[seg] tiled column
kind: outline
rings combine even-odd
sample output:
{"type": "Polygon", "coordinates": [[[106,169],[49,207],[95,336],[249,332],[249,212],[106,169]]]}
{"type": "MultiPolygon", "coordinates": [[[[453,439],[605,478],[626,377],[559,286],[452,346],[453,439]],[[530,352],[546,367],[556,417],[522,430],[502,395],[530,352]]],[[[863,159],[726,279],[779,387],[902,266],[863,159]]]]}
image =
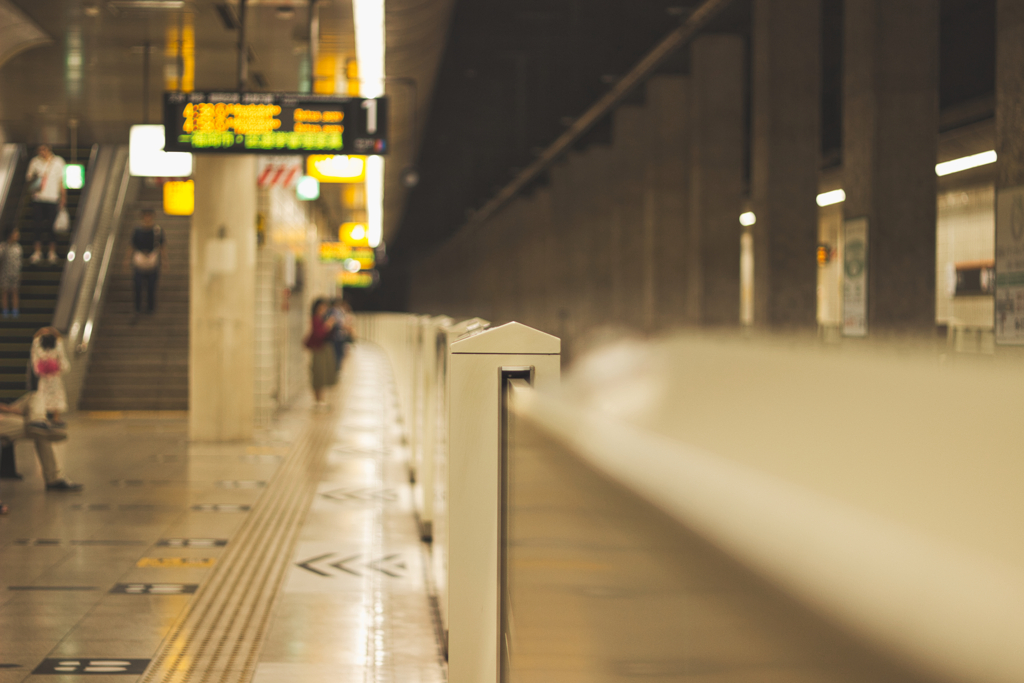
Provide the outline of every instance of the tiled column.
{"type": "Polygon", "coordinates": [[[939,3],[932,0],[846,0],[844,51],[844,158],[845,219],[867,217],[867,333],[931,333],[935,326],[936,175],[938,100],[939,3]]]}
{"type": "Polygon", "coordinates": [[[738,325],[740,292],[739,264],[740,256],[740,225],[738,221],[743,185],[744,141],[744,41],[740,36],[711,34],[697,38],[691,46],[691,103],[690,238],[688,250],[687,322],[717,327],[738,325]]]}
{"type": "Polygon", "coordinates": [[[817,266],[815,256],[818,216],[816,201],[820,161],[821,62],[820,57],[821,0],[789,0],[782,2],[755,0],[753,50],[753,124],[751,197],[756,220],[754,231],[755,324],[776,328],[813,328],[816,323],[817,266]]]}
{"type": "Polygon", "coordinates": [[[197,155],[195,165],[195,211],[192,222],[190,278],[189,438],[202,441],[231,441],[251,438],[253,429],[253,392],[255,329],[256,203],[257,198],[255,157],[238,155],[223,156],[197,155]]]}
{"type": "Polygon", "coordinates": [[[612,308],[615,322],[631,330],[638,331],[644,329],[646,269],[649,265],[644,258],[646,228],[644,210],[645,191],[647,182],[646,167],[649,162],[649,134],[650,118],[646,108],[627,104],[618,108],[613,114],[612,150],[615,160],[611,183],[607,190],[614,193],[617,231],[612,240],[614,259],[612,270],[613,286],[612,308]]]}

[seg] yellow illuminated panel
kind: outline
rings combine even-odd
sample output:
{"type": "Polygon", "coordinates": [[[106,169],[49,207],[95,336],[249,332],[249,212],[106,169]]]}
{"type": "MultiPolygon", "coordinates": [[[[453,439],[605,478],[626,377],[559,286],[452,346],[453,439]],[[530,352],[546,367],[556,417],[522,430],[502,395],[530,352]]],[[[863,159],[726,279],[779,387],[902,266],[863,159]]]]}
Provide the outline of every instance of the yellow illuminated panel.
{"type": "Polygon", "coordinates": [[[342,242],[321,242],[320,247],[320,260],[323,262],[341,262],[350,257],[352,249],[350,246],[342,242]]]}
{"type": "Polygon", "coordinates": [[[365,181],[366,157],[357,155],[308,155],[307,160],[307,174],[318,179],[321,183],[360,183],[365,181]]]}
{"type": "Polygon", "coordinates": [[[362,270],[372,270],[375,266],[375,250],[369,247],[351,247],[348,258],[358,263],[362,270]]]}
{"type": "Polygon", "coordinates": [[[342,270],[338,276],[338,283],[347,288],[367,288],[374,284],[374,271],[368,271],[350,272],[342,270]]]}
{"type": "Polygon", "coordinates": [[[194,181],[190,180],[183,181],[169,181],[164,183],[163,190],[163,208],[165,215],[190,216],[194,213],[194,181]]]}
{"type": "Polygon", "coordinates": [[[351,246],[356,246],[369,247],[368,232],[366,223],[349,222],[342,224],[339,230],[339,240],[344,243],[351,246]]]}

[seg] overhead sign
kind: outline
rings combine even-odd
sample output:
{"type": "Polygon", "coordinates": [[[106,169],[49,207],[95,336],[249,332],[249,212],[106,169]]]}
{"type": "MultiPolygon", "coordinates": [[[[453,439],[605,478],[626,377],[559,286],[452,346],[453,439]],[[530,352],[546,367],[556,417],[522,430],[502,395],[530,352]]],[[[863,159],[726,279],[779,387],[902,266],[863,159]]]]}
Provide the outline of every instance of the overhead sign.
{"type": "Polygon", "coordinates": [[[369,247],[359,246],[351,246],[342,242],[320,242],[320,261],[327,263],[342,263],[345,268],[350,271],[369,270],[374,268],[376,264],[375,256],[375,250],[369,247]]]}
{"type": "Polygon", "coordinates": [[[371,99],[302,93],[168,92],[164,97],[165,150],[169,151],[215,153],[279,153],[283,152],[378,155],[387,153],[387,98],[371,99]]]}
{"type": "Polygon", "coordinates": [[[373,270],[365,271],[350,272],[346,270],[341,270],[337,277],[337,282],[345,288],[368,288],[375,284],[377,277],[377,271],[373,270]]]}
{"type": "Polygon", "coordinates": [[[365,175],[366,157],[357,155],[308,155],[307,160],[307,174],[322,182],[331,183],[358,183],[365,182],[365,175]]]}

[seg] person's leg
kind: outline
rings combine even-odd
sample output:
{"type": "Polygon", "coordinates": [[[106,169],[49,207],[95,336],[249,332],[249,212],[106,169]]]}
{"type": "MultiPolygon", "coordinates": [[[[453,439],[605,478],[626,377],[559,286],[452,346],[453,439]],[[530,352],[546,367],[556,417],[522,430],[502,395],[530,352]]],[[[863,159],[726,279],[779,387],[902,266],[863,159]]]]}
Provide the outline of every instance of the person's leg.
{"type": "Polygon", "coordinates": [[[20,314],[20,298],[19,289],[20,288],[16,287],[11,290],[12,302],[12,314],[16,317],[20,314]]]}
{"type": "Polygon", "coordinates": [[[45,230],[45,236],[49,243],[48,259],[52,264],[56,259],[56,245],[55,236],[53,230],[53,225],[56,219],[59,209],[56,203],[45,204],[46,209],[45,230]]]}
{"type": "Polygon", "coordinates": [[[159,270],[157,269],[148,274],[147,283],[147,289],[148,311],[151,313],[155,312],[157,283],[158,280],[159,270]]]}
{"type": "Polygon", "coordinates": [[[133,269],[134,297],[134,309],[136,313],[142,313],[142,295],[145,284],[144,279],[144,274],[137,269],[133,269]]]}
{"type": "Polygon", "coordinates": [[[4,288],[0,293],[0,305],[2,305],[2,310],[5,317],[10,314],[10,296],[8,288],[4,288]]]}
{"type": "Polygon", "coordinates": [[[63,463],[63,452],[64,444],[60,442],[54,442],[39,438],[34,438],[33,443],[43,471],[44,479],[48,489],[63,489],[77,487],[66,479],[63,463]]]}
{"type": "Polygon", "coordinates": [[[32,202],[32,221],[34,245],[34,251],[31,258],[34,263],[38,261],[41,255],[43,239],[46,235],[45,223],[46,219],[45,203],[41,202],[32,202]]]}

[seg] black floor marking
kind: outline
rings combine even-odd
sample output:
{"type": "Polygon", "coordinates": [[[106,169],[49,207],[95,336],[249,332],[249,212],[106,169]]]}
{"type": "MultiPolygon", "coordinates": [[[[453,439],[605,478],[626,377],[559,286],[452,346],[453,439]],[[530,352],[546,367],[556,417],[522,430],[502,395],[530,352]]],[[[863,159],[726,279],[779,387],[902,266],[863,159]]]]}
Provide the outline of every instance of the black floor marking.
{"type": "Polygon", "coordinates": [[[13,591],[85,591],[98,590],[98,587],[94,586],[8,586],[8,590],[13,591]]]}
{"type": "Polygon", "coordinates": [[[198,584],[145,583],[118,583],[108,592],[112,594],[145,595],[167,595],[194,594],[198,588],[198,584]]]}
{"type": "Polygon", "coordinates": [[[200,538],[169,538],[159,540],[156,545],[160,547],[175,547],[182,548],[186,547],[193,548],[201,548],[222,547],[227,545],[228,539],[200,538]]]}
{"type": "Polygon", "coordinates": [[[137,546],[148,545],[147,541],[120,540],[80,539],[68,540],[58,539],[17,539],[13,545],[28,546],[62,546],[66,545],[81,546],[137,546]]]}
{"type": "Polygon", "coordinates": [[[324,562],[318,566],[313,566],[335,556],[336,552],[326,553],[295,564],[297,566],[317,575],[327,578],[333,578],[339,575],[328,570],[331,568],[349,575],[360,577],[364,575],[359,569],[369,569],[393,578],[401,578],[408,568],[400,554],[392,554],[368,561],[361,561],[363,554],[356,554],[348,556],[333,562],[324,562]]]}
{"type": "Polygon", "coordinates": [[[144,673],[151,660],[147,659],[129,659],[109,658],[105,659],[87,658],[50,658],[42,661],[32,673],[34,675],[53,674],[76,675],[97,675],[140,674],[144,673]]]}
{"type": "Polygon", "coordinates": [[[251,505],[223,504],[198,504],[191,507],[192,511],[213,512],[246,512],[251,509],[251,505]]]}

